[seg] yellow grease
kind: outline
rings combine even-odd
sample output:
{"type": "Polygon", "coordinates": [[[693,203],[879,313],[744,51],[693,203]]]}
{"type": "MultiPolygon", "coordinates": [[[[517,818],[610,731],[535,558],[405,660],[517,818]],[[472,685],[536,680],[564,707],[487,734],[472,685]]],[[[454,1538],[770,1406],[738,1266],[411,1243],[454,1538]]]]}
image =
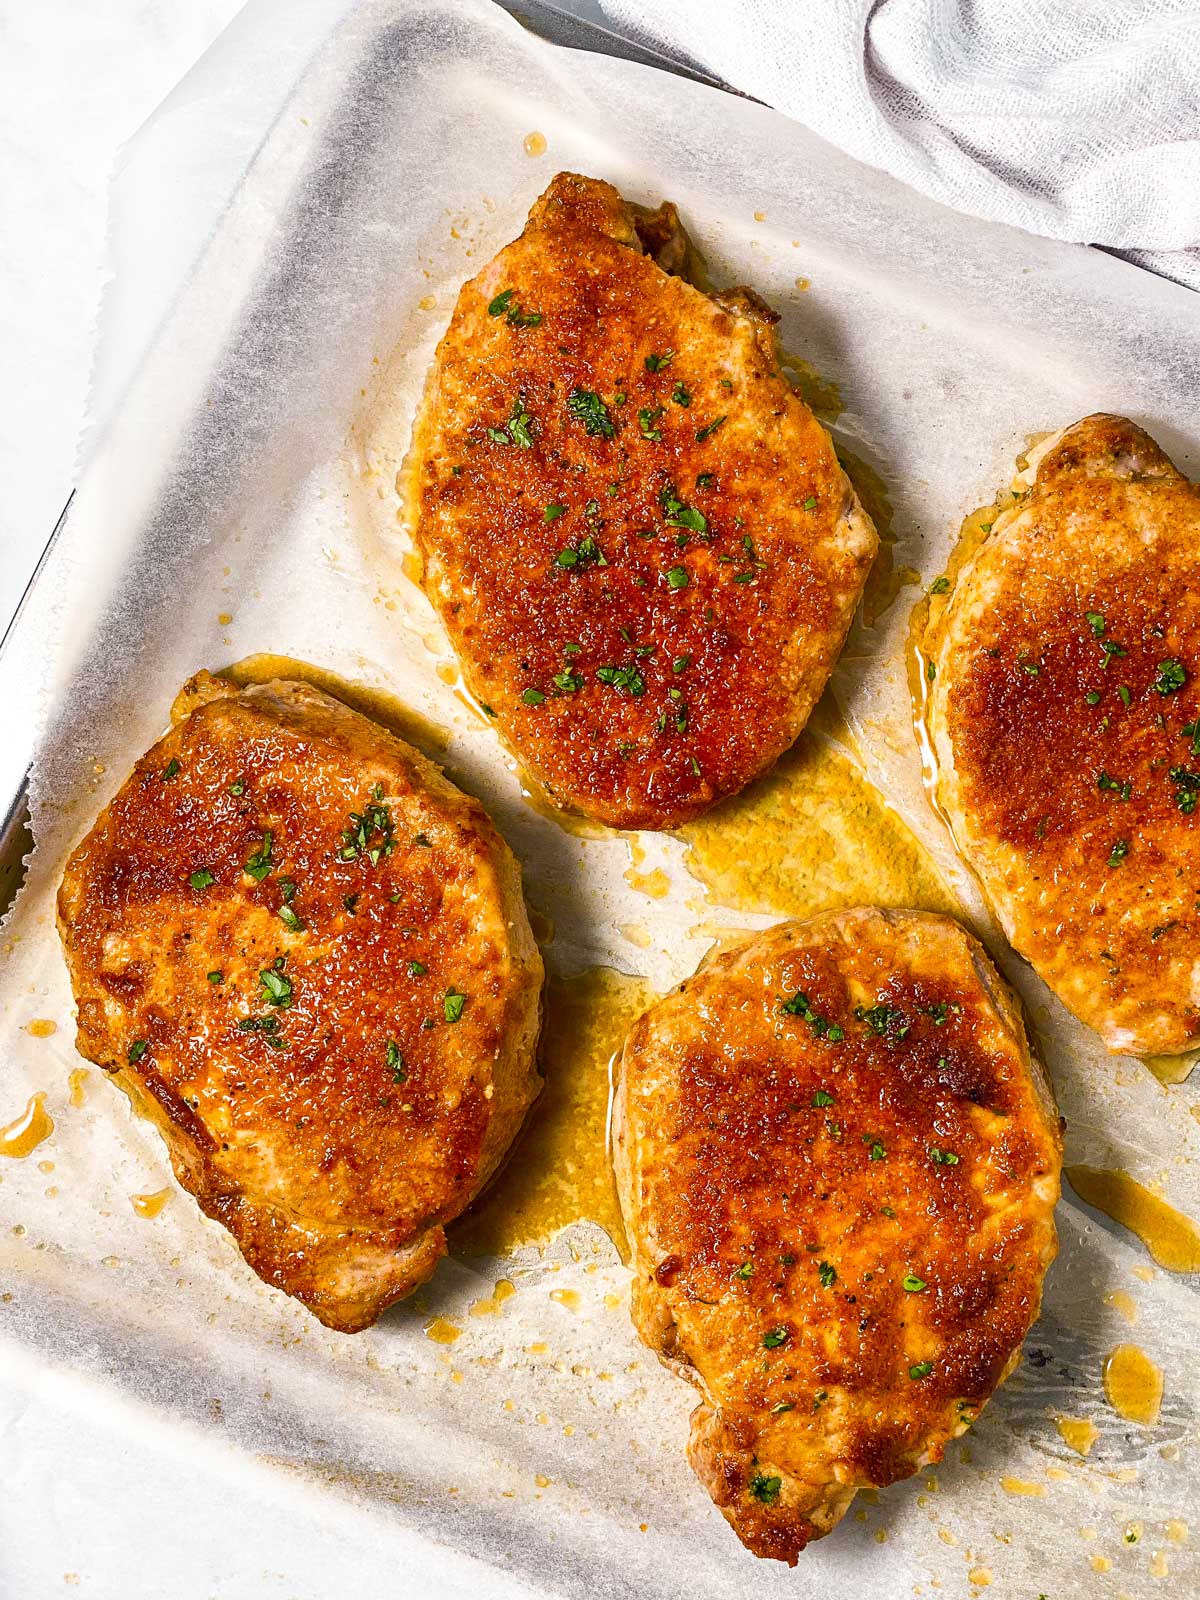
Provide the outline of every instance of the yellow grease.
{"type": "Polygon", "coordinates": [[[85,1095],[84,1086],[89,1075],[88,1068],[77,1068],[72,1070],[69,1076],[70,1103],[73,1108],[81,1108],[85,1103],[85,1095]]]}
{"type": "Polygon", "coordinates": [[[450,1229],[452,1248],[474,1254],[504,1255],[526,1245],[543,1244],[569,1224],[588,1219],[607,1231],[624,1259],[627,1247],[606,1147],[610,1060],[621,1048],[631,1024],[658,998],[646,981],[600,966],[569,978],[551,977],[547,990],[541,1066],[546,1084],[505,1167],[475,1207],[450,1229]]]}
{"type": "Polygon", "coordinates": [[[1099,1436],[1099,1431],[1090,1420],[1059,1415],[1055,1420],[1056,1429],[1068,1447],[1082,1457],[1086,1458],[1089,1454],[1099,1436]]]}
{"type": "Polygon", "coordinates": [[[1117,1289],[1110,1292],[1104,1296],[1104,1302],[1118,1311],[1130,1325],[1137,1321],[1138,1313],[1137,1303],[1126,1290],[1117,1289]]]}
{"type": "Polygon", "coordinates": [[[639,871],[645,860],[645,850],[636,839],[631,838],[627,841],[630,850],[631,864],[624,874],[627,883],[636,891],[654,899],[665,899],[670,890],[670,881],[663,869],[655,868],[648,872],[639,871]]]}
{"type": "Polygon", "coordinates": [[[46,1038],[52,1036],[57,1030],[57,1023],[50,1019],[37,1018],[32,1020],[25,1025],[25,1031],[31,1036],[37,1038],[46,1038]]]}
{"type": "Polygon", "coordinates": [[[1166,1087],[1183,1083],[1189,1077],[1199,1057],[1196,1052],[1179,1055],[1151,1055],[1142,1058],[1146,1066],[1157,1080],[1166,1087]]]}
{"type": "Polygon", "coordinates": [[[246,657],[221,671],[220,675],[241,687],[283,679],[303,682],[335,698],[353,710],[380,724],[406,742],[437,758],[446,752],[450,737],[448,729],[414,711],[386,691],[354,683],[326,670],[284,655],[260,653],[246,657]]]}
{"type": "Polygon", "coordinates": [[[461,1335],[462,1330],[454,1324],[441,1317],[436,1317],[424,1329],[427,1338],[438,1344],[447,1345],[456,1341],[461,1335]]]}
{"type": "Polygon", "coordinates": [[[578,1292],[572,1289],[556,1289],[549,1292],[549,1297],[571,1311],[578,1311],[581,1301],[578,1292]]]}
{"type": "Polygon", "coordinates": [[[1106,1359],[1103,1375],[1105,1394],[1114,1411],[1125,1420],[1148,1426],[1153,1425],[1158,1420],[1163,1392],[1163,1375],[1161,1370],[1137,1345],[1123,1344],[1116,1347],[1106,1359]]]}
{"type": "Polygon", "coordinates": [[[45,1109],[45,1094],[38,1092],[31,1097],[21,1115],[11,1123],[0,1128],[0,1156],[21,1160],[26,1157],[53,1133],[55,1124],[51,1116],[45,1109]]]}
{"type": "Polygon", "coordinates": [[[1000,1481],[1002,1489],[1011,1495],[1025,1497],[1039,1497],[1045,1494],[1045,1485],[1008,1476],[1004,1476],[1000,1481]]]}
{"type": "Polygon", "coordinates": [[[517,1292],[515,1286],[508,1278],[496,1281],[492,1296],[473,1301],[469,1309],[469,1314],[473,1317],[499,1315],[505,1302],[517,1292]]]}
{"type": "Polygon", "coordinates": [[[131,1203],[137,1215],[145,1219],[152,1219],[160,1213],[170,1199],[173,1191],[168,1187],[156,1192],[131,1195],[131,1203]]]}
{"type": "Polygon", "coordinates": [[[733,909],[797,917],[863,904],[952,912],[956,909],[926,850],[846,752],[807,731],[766,777],[680,830],[689,847],[684,864],[708,889],[715,902],[733,909]]]}
{"type": "Polygon", "coordinates": [[[1200,1229],[1193,1220],[1181,1213],[1123,1172],[1076,1165],[1064,1168],[1064,1175],[1080,1199],[1104,1213],[1140,1238],[1155,1262],[1166,1270],[1183,1273],[1200,1271],[1200,1229]]]}
{"type": "Polygon", "coordinates": [[[544,154],[547,148],[547,139],[540,131],[533,131],[526,135],[523,141],[523,148],[526,155],[532,158],[537,158],[544,154]]]}

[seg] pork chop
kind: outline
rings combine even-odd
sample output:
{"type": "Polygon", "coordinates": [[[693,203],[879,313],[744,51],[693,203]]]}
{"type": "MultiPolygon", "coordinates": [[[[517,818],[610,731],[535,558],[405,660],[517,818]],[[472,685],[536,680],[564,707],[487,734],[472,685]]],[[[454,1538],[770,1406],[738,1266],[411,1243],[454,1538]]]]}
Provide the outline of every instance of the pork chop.
{"type": "Polygon", "coordinates": [[[704,1397],[692,1415],[689,1455],[693,1468],[739,1537],[756,1554],[793,1563],[805,1545],[833,1529],[860,1487],[888,1485],[941,1458],[946,1442],[964,1431],[1012,1368],[1039,1306],[1043,1276],[1057,1249],[1052,1213],[1059,1192],[1060,1128],[1047,1082],[1030,1052],[1016,1001],[977,942],[947,916],[859,908],[780,925],[717,958],[639,1020],[625,1044],[614,1108],[614,1162],[634,1267],[633,1318],[643,1340],[704,1397]]]}
{"type": "Polygon", "coordinates": [[[534,206],[524,232],[463,288],[436,358],[399,486],[410,502],[425,591],[443,619],[473,694],[553,804],[619,827],[674,828],[763,773],[798,736],[838,656],[878,542],[822,427],[780,372],[770,325],[778,318],[747,289],[709,297],[677,276],[685,254],[674,206],[641,214],[605,182],[563,172],[534,206]]]}
{"type": "Polygon", "coordinates": [[[443,1226],[468,1204],[500,1162],[540,1084],[534,1060],[543,967],[526,918],[518,866],[477,802],[458,792],[430,761],[374,723],[304,684],[279,681],[239,690],[202,672],[180,693],[171,731],[150,750],[69,860],[59,895],[59,926],[78,1006],[78,1050],[111,1075],[165,1136],[177,1179],[232,1235],[255,1273],[301,1301],[330,1328],[357,1332],[428,1277],[446,1248],[443,1226]]]}
{"type": "Polygon", "coordinates": [[[1097,414],[1064,430],[1032,453],[1016,498],[954,584],[943,615],[933,613],[928,649],[934,672],[928,722],[938,766],[937,795],[959,848],[976,873],[1010,941],[1077,1017],[1097,1031],[1111,1051],[1174,1054],[1200,1045],[1200,531],[1200,489],[1180,474],[1150,437],[1126,419],[1097,414]]]}

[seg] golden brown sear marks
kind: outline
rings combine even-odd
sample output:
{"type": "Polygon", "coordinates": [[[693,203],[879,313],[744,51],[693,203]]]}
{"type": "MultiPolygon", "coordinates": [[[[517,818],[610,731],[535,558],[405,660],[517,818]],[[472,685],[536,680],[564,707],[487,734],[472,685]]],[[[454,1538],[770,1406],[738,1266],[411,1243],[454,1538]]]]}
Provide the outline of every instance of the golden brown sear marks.
{"type": "Polygon", "coordinates": [[[1059,1124],[1042,1072],[1030,1054],[1016,1002],[977,942],[946,916],[870,909],[835,913],[777,927],[718,958],[641,1019],[626,1043],[614,1113],[615,1159],[626,1224],[634,1250],[634,1321],[646,1342],[701,1390],[689,1451],[693,1467],[743,1542],[757,1554],[787,1561],[837,1524],[859,1487],[886,1485],[941,1457],[946,1442],[966,1428],[1010,1369],[1039,1307],[1043,1275],[1057,1248],[1053,1221],[1061,1159],[1059,1124]]]}
{"type": "Polygon", "coordinates": [[[1095,415],[1067,429],[1031,458],[1028,489],[995,523],[987,541],[957,581],[934,647],[930,724],[938,760],[938,793],[961,850],[978,873],[1009,938],[1071,1010],[1116,1051],[1175,1053],[1200,1043],[1200,634],[1200,494],[1143,431],[1121,418],[1095,415]]]}
{"type": "Polygon", "coordinates": [[[542,968],[526,919],[518,868],[479,805],[453,788],[432,763],[370,721],[304,684],[276,682],[239,691],[202,672],[180,694],[172,730],[150,750],[69,861],[59,896],[60,929],[78,1004],[78,1049],[113,1076],[165,1134],[178,1180],[229,1230],[257,1274],[300,1300],[331,1328],[355,1332],[427,1277],[446,1248],[442,1225],[463,1209],[497,1165],[540,1084],[533,1061],[542,968]]]}
{"type": "Polygon", "coordinates": [[[403,480],[411,495],[426,590],[443,618],[471,688],[553,801],[619,827],[675,827],[767,769],[799,733],[836,660],[878,542],[835,456],[831,440],[778,370],[769,310],[747,290],[711,299],[658,265],[679,266],[681,241],[673,206],[639,217],[608,183],[563,173],[535,205],[524,233],[463,288],[434,365],[403,480]]]}

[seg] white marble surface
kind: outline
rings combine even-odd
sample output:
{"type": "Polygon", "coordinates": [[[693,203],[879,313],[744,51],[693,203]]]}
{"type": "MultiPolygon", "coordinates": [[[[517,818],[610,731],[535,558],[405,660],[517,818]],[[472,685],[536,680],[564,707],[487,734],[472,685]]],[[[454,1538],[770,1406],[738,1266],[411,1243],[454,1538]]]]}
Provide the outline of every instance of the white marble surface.
{"type": "Polygon", "coordinates": [[[107,182],[121,147],[241,7],[242,0],[33,0],[0,0],[0,337],[4,381],[0,391],[0,632],[6,624],[72,486],[77,446],[85,414],[95,324],[106,273],[107,182]]]}

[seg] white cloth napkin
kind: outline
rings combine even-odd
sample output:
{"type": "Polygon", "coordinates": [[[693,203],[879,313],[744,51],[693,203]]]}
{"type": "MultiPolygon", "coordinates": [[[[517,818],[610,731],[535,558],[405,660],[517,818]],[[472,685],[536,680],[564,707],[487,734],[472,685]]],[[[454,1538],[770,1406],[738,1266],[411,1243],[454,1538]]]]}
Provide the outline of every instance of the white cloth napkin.
{"type": "Polygon", "coordinates": [[[960,210],[1057,238],[1099,244],[1200,289],[1200,227],[1200,3],[1196,0],[650,0],[600,0],[613,25],[633,39],[700,68],[796,119],[851,155],[960,210]]]}

